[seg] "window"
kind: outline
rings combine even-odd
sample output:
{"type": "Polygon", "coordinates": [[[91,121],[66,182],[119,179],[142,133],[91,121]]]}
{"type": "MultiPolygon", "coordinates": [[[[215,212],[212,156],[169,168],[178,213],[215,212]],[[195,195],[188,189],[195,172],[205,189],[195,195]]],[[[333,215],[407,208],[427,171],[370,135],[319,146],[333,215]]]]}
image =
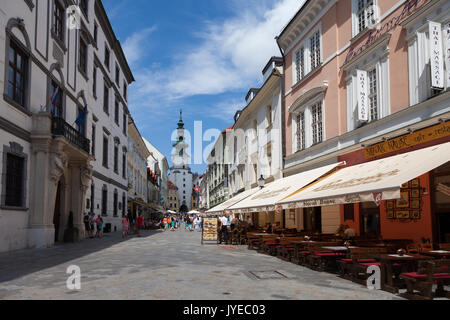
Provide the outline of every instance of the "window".
{"type": "Polygon", "coordinates": [[[378,106],[377,85],[377,73],[375,68],[367,73],[368,74],[369,86],[369,106],[370,110],[369,111],[369,115],[370,121],[374,121],[378,120],[378,106]]]}
{"type": "Polygon", "coordinates": [[[103,166],[106,168],[108,168],[108,137],[104,136],[103,141],[103,166]]]}
{"type": "Polygon", "coordinates": [[[270,128],[272,125],[272,108],[270,105],[266,107],[266,116],[267,124],[267,128],[270,128]]]}
{"type": "MultiPolygon", "coordinates": [[[[77,131],[83,136],[85,135],[86,121],[87,120],[85,120],[81,122],[81,125],[77,124],[77,131]]],[[[78,106],[77,111],[77,119],[82,115],[84,107],[78,106]]],[[[83,116],[86,118],[86,115],[83,116]]]]}
{"type": "Polygon", "coordinates": [[[58,84],[54,81],[52,81],[51,84],[51,93],[50,91],[51,96],[50,100],[51,108],[51,113],[53,117],[58,118],[63,118],[63,96],[62,91],[58,84]]]}
{"type": "Polygon", "coordinates": [[[305,76],[305,72],[304,53],[305,49],[302,47],[301,49],[296,52],[296,71],[297,81],[300,81],[305,76]]]}
{"type": "Polygon", "coordinates": [[[81,37],[80,38],[79,58],[79,67],[81,71],[85,74],[87,74],[87,61],[88,51],[88,47],[85,40],[81,37]]]}
{"type": "Polygon", "coordinates": [[[105,44],[105,56],[104,63],[108,70],[109,70],[110,66],[110,52],[109,47],[108,49],[106,42],[105,44]]]}
{"type": "Polygon", "coordinates": [[[127,84],[124,80],[123,87],[123,95],[125,100],[127,100],[127,84]]]}
{"type": "Polygon", "coordinates": [[[98,38],[98,26],[96,22],[94,25],[94,40],[97,45],[98,40],[97,42],[98,38]]]}
{"type": "Polygon", "coordinates": [[[116,144],[114,147],[114,171],[117,175],[119,173],[118,164],[118,147],[116,144]]]}
{"type": "Polygon", "coordinates": [[[322,109],[322,102],[320,102],[311,107],[312,117],[312,129],[313,145],[319,143],[323,141],[323,130],[322,109]]]}
{"type": "Polygon", "coordinates": [[[114,217],[118,217],[118,193],[116,189],[114,193],[113,203],[114,213],[113,212],[114,217]]]}
{"type": "Polygon", "coordinates": [[[6,180],[5,191],[5,200],[4,204],[8,207],[22,207],[26,204],[23,203],[25,164],[25,158],[9,153],[7,153],[6,158],[6,172],[5,176],[6,180]]]}
{"type": "Polygon", "coordinates": [[[116,96],[115,105],[115,121],[118,126],[119,126],[119,102],[116,96]]]}
{"type": "Polygon", "coordinates": [[[365,30],[366,29],[375,22],[375,15],[374,0],[358,0],[357,13],[356,12],[357,20],[357,34],[365,30]]]}
{"type": "Polygon", "coordinates": [[[103,104],[104,112],[109,115],[109,88],[108,88],[105,83],[104,90],[104,99],[103,104]]]}
{"type": "Polygon", "coordinates": [[[94,66],[93,71],[93,94],[95,98],[97,95],[97,67],[94,66]]]}
{"type": "Polygon", "coordinates": [[[91,184],[91,189],[90,206],[90,211],[93,212],[94,212],[95,206],[95,185],[93,184],[91,184]]]}
{"type": "Polygon", "coordinates": [[[344,221],[353,221],[355,220],[354,209],[354,205],[353,203],[351,204],[345,204],[344,207],[344,221]]]}
{"type": "Polygon", "coordinates": [[[320,35],[320,31],[317,31],[310,39],[310,44],[311,64],[311,70],[313,70],[317,68],[321,65],[321,50],[320,35]]]}
{"type": "Polygon", "coordinates": [[[27,69],[28,59],[23,52],[15,43],[12,39],[10,42],[9,57],[8,80],[8,97],[10,98],[21,106],[25,107],[26,86],[27,76],[28,76],[26,71],[27,69]]]}
{"type": "Polygon", "coordinates": [[[126,137],[127,135],[127,116],[124,111],[123,118],[123,132],[126,137]]]}
{"type": "Polygon", "coordinates": [[[80,0],[80,5],[79,3],[80,8],[82,11],[86,16],[87,18],[88,14],[88,0],[80,0]]]}
{"type": "Polygon", "coordinates": [[[108,187],[104,186],[102,192],[102,216],[106,217],[107,215],[107,211],[108,193],[107,188],[108,187]]]}
{"type": "Polygon", "coordinates": [[[126,159],[126,155],[127,154],[123,153],[122,160],[122,176],[125,180],[126,178],[126,166],[127,162],[126,159]]]}
{"type": "Polygon", "coordinates": [[[92,125],[92,134],[91,138],[92,142],[92,147],[91,154],[95,157],[96,140],[96,126],[94,125],[92,125]]]}
{"type": "Polygon", "coordinates": [[[58,1],[60,0],[54,0],[53,13],[53,32],[56,37],[56,38],[62,42],[64,41],[64,18],[65,12],[64,8],[60,2],[58,1]]]}
{"type": "Polygon", "coordinates": [[[123,193],[122,200],[122,216],[125,217],[126,215],[127,202],[125,193],[123,193]]]}
{"type": "Polygon", "coordinates": [[[120,87],[120,69],[118,65],[116,63],[115,76],[115,81],[118,87],[120,87]]]}
{"type": "Polygon", "coordinates": [[[306,113],[302,112],[301,113],[297,115],[296,119],[297,129],[296,135],[297,141],[297,151],[303,150],[306,148],[305,129],[305,114],[306,113]]]}

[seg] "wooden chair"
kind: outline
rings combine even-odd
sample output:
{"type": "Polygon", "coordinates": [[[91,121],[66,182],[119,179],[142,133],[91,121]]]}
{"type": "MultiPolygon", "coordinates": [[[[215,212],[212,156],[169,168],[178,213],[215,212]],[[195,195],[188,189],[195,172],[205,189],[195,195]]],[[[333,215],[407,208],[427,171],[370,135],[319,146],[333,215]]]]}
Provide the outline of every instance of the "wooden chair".
{"type": "Polygon", "coordinates": [[[419,254],[420,252],[420,251],[419,247],[414,244],[409,244],[406,248],[407,253],[410,254],[419,254]]]}
{"type": "Polygon", "coordinates": [[[384,247],[377,247],[373,248],[359,248],[351,249],[350,254],[350,258],[341,259],[338,263],[339,268],[339,272],[343,278],[347,279],[360,284],[365,285],[368,277],[367,270],[370,266],[374,265],[380,267],[381,267],[381,263],[377,262],[377,261],[369,255],[374,254],[382,254],[389,253],[389,248],[384,247]]]}
{"type": "Polygon", "coordinates": [[[289,241],[296,240],[301,240],[304,238],[296,237],[285,237],[280,239],[279,243],[280,244],[276,246],[276,256],[281,259],[285,261],[289,261],[290,262],[293,256],[295,250],[295,246],[289,241]]]}
{"type": "Polygon", "coordinates": [[[278,244],[277,239],[278,236],[274,235],[276,236],[264,237],[258,249],[256,250],[260,253],[266,254],[270,255],[271,253],[278,244]]]}
{"type": "Polygon", "coordinates": [[[445,286],[450,284],[450,260],[435,260],[431,261],[421,261],[419,264],[419,268],[418,272],[408,273],[404,273],[399,276],[406,282],[407,288],[407,292],[401,295],[404,297],[411,300],[433,300],[434,297],[445,297],[450,299],[450,291],[446,291],[444,287],[445,286]],[[435,293],[433,293],[433,284],[438,284],[435,293]]]}
{"type": "Polygon", "coordinates": [[[336,257],[342,256],[343,254],[330,251],[324,249],[321,247],[332,246],[337,246],[341,244],[340,242],[330,241],[332,242],[321,242],[313,244],[309,246],[309,254],[306,254],[306,265],[310,268],[317,271],[324,271],[331,268],[331,262],[335,261],[336,257]]]}

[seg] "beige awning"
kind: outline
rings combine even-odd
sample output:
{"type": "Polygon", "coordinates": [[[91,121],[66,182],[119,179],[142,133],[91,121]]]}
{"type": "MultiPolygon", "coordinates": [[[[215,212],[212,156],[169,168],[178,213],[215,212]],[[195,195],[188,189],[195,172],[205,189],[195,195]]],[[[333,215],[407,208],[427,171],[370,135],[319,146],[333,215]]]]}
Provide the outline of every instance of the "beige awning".
{"type": "Polygon", "coordinates": [[[378,200],[386,200],[399,199],[401,196],[401,187],[406,183],[450,161],[450,143],[443,144],[395,156],[345,168],[340,170],[317,183],[305,189],[295,193],[278,202],[277,205],[282,205],[283,209],[310,207],[327,206],[350,203],[358,203],[362,202],[375,201],[375,197],[378,196],[378,200]]]}
{"type": "Polygon", "coordinates": [[[219,205],[207,211],[206,213],[211,214],[221,214],[230,207],[243,200],[251,196],[260,190],[260,187],[245,191],[241,193],[219,205]]]}
{"type": "Polygon", "coordinates": [[[281,200],[302,188],[308,185],[333,171],[340,165],[346,163],[338,163],[304,172],[275,181],[269,184],[255,194],[232,206],[228,210],[233,210],[233,213],[244,213],[266,211],[275,211],[275,207],[276,202],[281,200]]]}

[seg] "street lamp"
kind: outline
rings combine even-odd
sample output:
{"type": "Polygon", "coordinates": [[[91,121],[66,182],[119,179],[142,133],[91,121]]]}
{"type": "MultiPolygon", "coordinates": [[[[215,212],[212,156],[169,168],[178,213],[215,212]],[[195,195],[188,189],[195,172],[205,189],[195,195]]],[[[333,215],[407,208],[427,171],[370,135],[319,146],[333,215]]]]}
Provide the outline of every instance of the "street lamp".
{"type": "Polygon", "coordinates": [[[260,188],[264,188],[265,184],[265,180],[262,174],[259,180],[258,179],[258,184],[260,188]]]}

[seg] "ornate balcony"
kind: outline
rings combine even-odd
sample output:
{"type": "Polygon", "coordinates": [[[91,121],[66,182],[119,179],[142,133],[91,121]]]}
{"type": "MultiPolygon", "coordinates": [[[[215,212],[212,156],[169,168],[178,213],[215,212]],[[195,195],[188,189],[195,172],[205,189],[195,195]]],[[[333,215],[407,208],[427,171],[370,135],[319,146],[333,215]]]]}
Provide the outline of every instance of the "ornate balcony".
{"type": "Polygon", "coordinates": [[[89,154],[90,152],[90,140],[86,138],[74,128],[67,123],[63,118],[54,117],[52,120],[52,124],[51,131],[54,136],[61,136],[65,138],[72,144],[76,146],[89,154]]]}

